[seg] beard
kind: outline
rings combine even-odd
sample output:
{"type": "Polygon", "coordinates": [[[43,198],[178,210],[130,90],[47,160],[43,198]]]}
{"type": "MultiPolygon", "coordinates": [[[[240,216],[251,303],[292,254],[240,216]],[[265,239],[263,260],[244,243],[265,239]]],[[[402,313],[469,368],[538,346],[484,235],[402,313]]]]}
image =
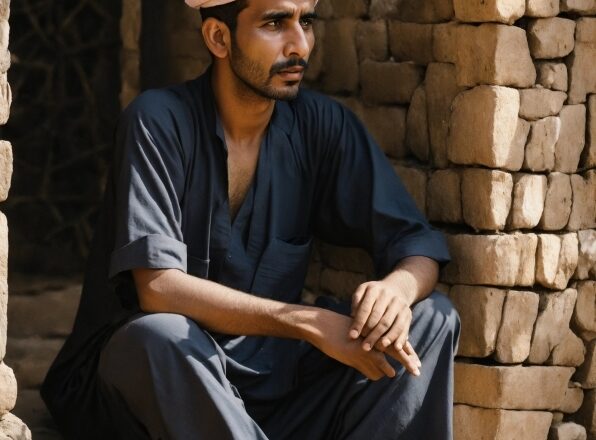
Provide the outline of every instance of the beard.
{"type": "Polygon", "coordinates": [[[300,81],[286,81],[284,86],[277,86],[273,85],[273,78],[278,72],[291,67],[299,66],[307,68],[308,64],[304,59],[298,58],[291,58],[286,61],[275,63],[268,71],[260,64],[246,55],[238,46],[234,37],[232,40],[232,51],[233,55],[230,61],[231,70],[245,89],[262,98],[273,100],[292,100],[296,98],[299,92],[300,81]]]}

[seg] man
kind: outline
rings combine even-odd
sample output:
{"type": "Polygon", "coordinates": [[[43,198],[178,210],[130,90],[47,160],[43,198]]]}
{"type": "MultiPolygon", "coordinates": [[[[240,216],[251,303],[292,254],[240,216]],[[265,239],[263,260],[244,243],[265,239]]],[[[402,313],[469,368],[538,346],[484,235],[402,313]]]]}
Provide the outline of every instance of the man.
{"type": "Polygon", "coordinates": [[[202,11],[204,40],[213,57],[213,65],[202,77],[178,86],[143,93],[123,112],[116,134],[117,153],[93,247],[74,330],[48,374],[41,393],[66,438],[76,439],[446,439],[451,437],[452,369],[459,328],[458,316],[445,296],[431,292],[437,280],[439,266],[449,259],[442,237],[423,220],[384,156],[354,115],[334,101],[299,88],[314,42],[315,0],[186,0],[202,11]],[[336,244],[364,247],[372,256],[380,279],[358,287],[351,306],[323,299],[313,307],[299,303],[313,235],[336,244]]]}

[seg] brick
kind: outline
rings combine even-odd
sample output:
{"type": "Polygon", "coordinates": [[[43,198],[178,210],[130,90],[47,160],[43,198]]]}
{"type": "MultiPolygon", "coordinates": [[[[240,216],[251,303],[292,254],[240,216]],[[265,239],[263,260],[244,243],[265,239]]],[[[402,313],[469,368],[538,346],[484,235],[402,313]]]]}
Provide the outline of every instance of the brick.
{"type": "Polygon", "coordinates": [[[586,229],[588,230],[578,231],[577,235],[578,235],[579,248],[578,263],[576,271],[574,275],[574,279],[587,279],[589,278],[596,279],[596,230],[592,229],[586,229]]]}
{"type": "Polygon", "coordinates": [[[546,230],[559,230],[563,228],[567,225],[571,212],[573,197],[570,176],[559,172],[553,172],[548,175],[548,186],[545,198],[545,204],[543,214],[539,224],[540,228],[546,230]]]}
{"type": "MultiPolygon", "coordinates": [[[[306,81],[317,81],[322,73],[324,66],[324,54],[325,44],[315,44],[314,48],[309,58],[309,64],[304,77],[306,81]]],[[[313,31],[315,35],[316,41],[321,41],[322,43],[325,39],[325,23],[323,20],[319,20],[314,23],[313,31]]]]}
{"type": "Polygon", "coordinates": [[[403,107],[389,106],[363,106],[360,114],[362,119],[374,138],[381,147],[389,156],[397,158],[402,158],[406,156],[405,139],[407,110],[403,107]]]}
{"type": "Polygon", "coordinates": [[[512,205],[509,217],[507,221],[508,228],[513,229],[532,229],[538,224],[542,216],[547,188],[547,176],[518,173],[514,175],[513,198],[512,205]]]}
{"type": "Polygon", "coordinates": [[[455,362],[455,389],[454,402],[486,408],[528,410],[554,410],[559,408],[562,403],[569,380],[575,368],[563,367],[549,367],[535,366],[531,367],[515,366],[487,366],[455,362]]]}
{"type": "Polygon", "coordinates": [[[569,19],[558,17],[530,20],[527,32],[530,51],[533,58],[540,59],[548,59],[561,58],[567,55],[573,51],[575,43],[574,37],[575,29],[575,22],[569,19]]]}
{"type": "Polygon", "coordinates": [[[526,8],[525,15],[529,17],[553,17],[558,15],[560,9],[559,4],[559,0],[527,0],[526,4],[526,8]]]}
{"type": "Polygon", "coordinates": [[[427,103],[425,87],[421,86],[415,90],[409,108],[408,106],[406,125],[406,145],[409,151],[418,159],[423,162],[429,161],[429,147],[430,143],[429,134],[427,114],[427,103]]]}
{"type": "Polygon", "coordinates": [[[325,25],[325,33],[324,50],[326,61],[324,64],[324,70],[323,85],[325,90],[330,93],[343,92],[354,92],[358,90],[359,80],[358,58],[355,41],[355,37],[357,20],[348,18],[327,21],[325,25]]]}
{"type": "Polygon", "coordinates": [[[449,284],[493,285],[498,286],[533,286],[535,276],[535,258],[537,243],[537,237],[533,234],[485,235],[472,235],[462,234],[446,236],[453,260],[442,271],[442,281],[449,284]]]}
{"type": "Polygon", "coordinates": [[[354,0],[350,1],[340,0],[330,0],[332,4],[333,9],[335,17],[360,17],[368,13],[368,5],[366,0],[354,0]]]}
{"type": "Polygon", "coordinates": [[[580,159],[580,168],[592,168],[596,167],[596,95],[590,95],[588,102],[587,133],[586,144],[580,159]]]}
{"type": "Polygon", "coordinates": [[[424,72],[423,68],[412,63],[379,62],[367,60],[363,62],[360,68],[360,79],[362,90],[362,95],[365,101],[374,104],[405,104],[409,103],[415,90],[423,80],[424,72]]]}
{"type": "Polygon", "coordinates": [[[432,25],[426,24],[407,23],[396,21],[389,21],[389,45],[392,56],[398,61],[412,61],[418,64],[425,65],[433,61],[432,25]]]}
{"type": "Polygon", "coordinates": [[[525,11],[525,0],[454,0],[454,5],[455,15],[458,20],[464,22],[497,22],[511,24],[519,18],[523,16],[525,11]]]}
{"type": "Polygon", "coordinates": [[[584,15],[592,15],[596,14],[596,3],[592,0],[561,0],[561,10],[567,12],[575,12],[584,15]]]}
{"type": "Polygon", "coordinates": [[[524,151],[517,141],[518,135],[519,92],[514,89],[496,86],[480,86],[459,94],[453,101],[450,127],[447,139],[447,151],[449,160],[454,163],[469,165],[482,165],[493,168],[502,168],[516,171],[520,169],[523,162],[524,151]]]}
{"type": "Polygon", "coordinates": [[[570,234],[560,235],[542,234],[538,235],[538,243],[536,259],[536,281],[545,287],[553,289],[564,289],[567,285],[577,266],[578,258],[578,245],[577,234],[572,233],[570,234]]]}
{"type": "Polygon", "coordinates": [[[567,97],[567,93],[542,88],[520,89],[520,117],[532,121],[559,114],[567,97]]]}
{"type": "Polygon", "coordinates": [[[394,168],[408,192],[412,197],[421,213],[426,213],[426,196],[427,176],[425,171],[417,168],[398,165],[396,164],[394,168]]]}
{"type": "Polygon", "coordinates": [[[6,280],[8,273],[8,228],[6,216],[0,212],[0,280],[6,280]]]}
{"type": "Polygon", "coordinates": [[[581,383],[582,388],[587,389],[596,389],[596,338],[587,344],[585,361],[577,371],[573,379],[576,381],[581,383]]]}
{"type": "Polygon", "coordinates": [[[457,22],[449,22],[437,24],[433,27],[433,56],[435,60],[439,62],[455,64],[457,59],[458,42],[457,37],[457,28],[461,25],[457,22]]]}
{"type": "Polygon", "coordinates": [[[127,1],[122,4],[122,18],[120,22],[120,32],[123,49],[134,50],[139,50],[139,44],[141,25],[141,1],[137,0],[138,1],[127,1]]]}
{"type": "Polygon", "coordinates": [[[460,223],[463,219],[462,213],[461,192],[461,180],[459,172],[447,169],[449,170],[439,170],[432,173],[428,181],[427,194],[427,213],[429,220],[434,221],[448,223],[460,223]]]}
{"type": "Polygon", "coordinates": [[[11,65],[11,55],[9,50],[7,50],[3,52],[0,52],[0,73],[6,73],[10,67],[11,65]]]}
{"type": "Polygon", "coordinates": [[[370,18],[377,19],[396,18],[398,17],[402,2],[399,0],[371,0],[369,11],[370,18]]]}
{"type": "Polygon", "coordinates": [[[558,410],[566,414],[572,414],[577,412],[581,406],[584,397],[584,393],[583,389],[577,386],[576,387],[577,383],[570,382],[569,387],[565,391],[562,403],[558,410]]]}
{"type": "Polygon", "coordinates": [[[33,338],[9,338],[8,345],[8,353],[5,361],[12,367],[20,388],[39,388],[51,364],[55,358],[63,344],[65,340],[59,339],[43,339],[35,337],[33,338]]]}
{"type": "Polygon", "coordinates": [[[10,142],[4,141],[0,141],[0,201],[4,201],[7,199],[11,183],[13,168],[13,162],[12,147],[10,142]]]}
{"type": "Polygon", "coordinates": [[[586,440],[587,438],[586,430],[583,426],[570,422],[565,423],[557,423],[552,425],[549,432],[548,440],[586,440]]]}
{"type": "Polygon", "coordinates": [[[532,334],[538,311],[539,299],[539,295],[533,292],[516,291],[510,290],[507,294],[504,304],[502,314],[501,323],[498,333],[495,351],[495,359],[501,363],[522,363],[529,355],[532,334]]]}
{"type": "Polygon", "coordinates": [[[17,392],[17,383],[12,369],[3,363],[0,363],[0,390],[3,390],[0,394],[0,418],[13,409],[16,402],[17,392]]]}
{"type": "Polygon", "coordinates": [[[576,304],[573,315],[573,327],[580,336],[587,341],[596,339],[596,281],[590,280],[577,283],[576,288],[578,293],[576,304]]]}
{"type": "Polygon", "coordinates": [[[8,413],[3,416],[0,420],[0,433],[3,434],[5,439],[16,440],[32,440],[31,432],[25,423],[15,415],[8,413]]]}
{"type": "Polygon", "coordinates": [[[586,351],[582,339],[575,335],[572,330],[568,329],[562,339],[560,343],[555,346],[546,362],[546,365],[551,365],[577,367],[584,363],[585,355],[586,351]]]}
{"type": "Polygon", "coordinates": [[[456,285],[450,289],[449,296],[459,314],[461,321],[461,331],[457,355],[468,357],[486,357],[493,353],[496,343],[498,330],[501,323],[501,315],[507,291],[494,288],[456,285]]]}
{"type": "Polygon", "coordinates": [[[402,1],[399,5],[399,19],[405,22],[424,23],[435,23],[449,21],[454,17],[453,5],[451,0],[420,0],[418,1],[402,1]]]}
{"type": "Polygon", "coordinates": [[[555,164],[555,147],[560,135],[561,122],[559,117],[548,117],[531,122],[531,129],[527,143],[525,147],[525,155],[523,168],[532,171],[548,171],[554,168],[555,164]]]}
{"type": "Polygon", "coordinates": [[[465,223],[477,230],[500,230],[504,228],[511,208],[512,199],[513,179],[510,173],[494,170],[468,168],[463,171],[461,184],[463,216],[465,223]]]}
{"type": "Polygon", "coordinates": [[[457,32],[458,48],[456,61],[458,84],[462,86],[473,86],[481,84],[486,84],[517,87],[521,88],[534,86],[536,78],[536,71],[531,58],[525,31],[519,27],[486,23],[477,27],[464,25],[458,27],[457,32]]]}
{"type": "Polygon", "coordinates": [[[565,64],[561,63],[546,61],[536,62],[537,76],[537,84],[549,89],[567,92],[568,88],[568,79],[567,68],[565,64]]]}
{"type": "Polygon", "coordinates": [[[573,202],[568,224],[567,229],[573,231],[592,228],[596,227],[596,170],[591,170],[581,175],[571,175],[570,177],[573,195],[573,202]]]}
{"type": "Polygon", "coordinates": [[[568,173],[572,173],[577,171],[582,151],[585,145],[586,109],[584,105],[565,105],[560,112],[561,128],[559,138],[555,146],[555,170],[568,173]]]}
{"type": "Polygon", "coordinates": [[[10,85],[8,82],[6,73],[2,73],[4,74],[0,74],[0,125],[4,124],[8,121],[10,114],[10,110],[12,102],[12,94],[10,85]]]}
{"type": "Polygon", "coordinates": [[[10,15],[10,0],[0,0],[0,19],[3,19],[8,20],[8,19],[10,15]]]}
{"type": "Polygon", "coordinates": [[[574,421],[586,427],[590,440],[596,436],[596,390],[590,390],[585,393],[584,397],[583,402],[579,410],[573,417],[574,421]]]}
{"type": "Polygon", "coordinates": [[[333,270],[334,269],[324,268],[321,274],[321,288],[326,292],[334,295],[346,300],[350,300],[354,292],[359,285],[367,281],[366,277],[364,274],[333,270]]]}
{"type": "Polygon", "coordinates": [[[367,252],[359,248],[350,248],[335,246],[321,242],[319,248],[322,262],[326,265],[336,270],[368,274],[372,274],[374,271],[373,263],[367,252]]]}
{"type": "Polygon", "coordinates": [[[448,166],[447,153],[447,139],[450,127],[451,107],[454,100],[457,95],[465,89],[457,85],[455,68],[452,64],[442,63],[430,63],[426,71],[425,84],[427,103],[427,110],[432,161],[433,165],[440,168],[445,168],[448,166]]]}
{"type": "Polygon", "coordinates": [[[566,60],[569,78],[569,104],[585,103],[587,93],[596,93],[596,75],[594,75],[593,66],[596,65],[596,38],[596,17],[584,17],[577,21],[575,49],[566,60]]]}
{"type": "Polygon", "coordinates": [[[388,36],[386,20],[374,20],[372,21],[359,21],[357,25],[356,34],[356,43],[359,61],[362,61],[366,59],[370,59],[376,61],[385,61],[388,57],[388,36]]]}
{"type": "MultiPolygon", "coordinates": [[[[318,2],[316,9],[317,14],[321,19],[325,20],[333,18],[334,16],[333,4],[329,1],[325,1],[321,2],[318,2]]],[[[382,2],[387,2],[387,0],[379,0],[382,2]]],[[[391,1],[396,1],[394,0],[388,0],[391,1]]]]}
{"type": "Polygon", "coordinates": [[[577,296],[577,291],[574,289],[566,289],[565,291],[549,293],[541,293],[540,298],[539,311],[533,334],[528,362],[534,364],[541,364],[547,361],[553,348],[560,343],[567,332],[577,296]]]}
{"type": "Polygon", "coordinates": [[[0,362],[2,362],[6,354],[7,336],[7,313],[8,293],[8,289],[6,280],[0,280],[0,362]]]}

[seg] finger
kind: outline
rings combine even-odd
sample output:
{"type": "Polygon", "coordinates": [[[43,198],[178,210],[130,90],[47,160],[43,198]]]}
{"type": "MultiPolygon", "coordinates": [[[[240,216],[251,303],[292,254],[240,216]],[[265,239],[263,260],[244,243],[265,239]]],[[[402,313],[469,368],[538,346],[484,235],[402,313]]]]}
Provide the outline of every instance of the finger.
{"type": "Polygon", "coordinates": [[[376,346],[382,352],[391,343],[384,345],[380,342],[380,338],[384,336],[393,325],[398,315],[398,309],[396,305],[391,304],[386,308],[382,317],[371,332],[366,337],[363,343],[363,348],[368,351],[366,347],[371,347],[376,346]]]}
{"type": "Polygon", "coordinates": [[[384,376],[393,377],[395,377],[396,373],[394,369],[388,361],[384,354],[380,353],[381,352],[377,352],[375,353],[376,363],[377,367],[381,370],[384,376]]]}
{"type": "Polygon", "coordinates": [[[407,371],[411,374],[415,376],[420,376],[420,371],[414,357],[412,357],[402,349],[403,350],[397,350],[393,345],[388,349],[388,353],[395,359],[402,364],[407,371]]]}
{"type": "MultiPolygon", "coordinates": [[[[387,300],[379,297],[373,306],[373,307],[366,323],[361,333],[361,336],[367,338],[376,328],[381,322],[383,320],[388,321],[385,318],[389,304],[387,300]]],[[[363,342],[362,346],[366,351],[370,351],[370,350],[374,344],[383,333],[383,332],[376,337],[372,343],[368,342],[363,342]]],[[[392,323],[392,321],[387,324],[383,324],[387,329],[392,323]]]]}
{"type": "Polygon", "coordinates": [[[380,351],[385,351],[387,347],[394,343],[403,330],[403,321],[399,320],[399,316],[403,310],[403,306],[397,302],[393,302],[390,306],[392,309],[396,311],[395,315],[392,321],[391,325],[386,331],[377,343],[376,346],[380,351]]]}
{"type": "Polygon", "coordinates": [[[414,359],[416,363],[419,368],[422,366],[419,356],[418,356],[410,342],[407,339],[404,345],[404,350],[410,357],[414,359]]]}
{"type": "Polygon", "coordinates": [[[351,316],[354,317],[359,306],[365,293],[367,288],[367,285],[368,284],[364,283],[358,286],[358,287],[352,296],[351,312],[351,316]]]}
{"type": "Polygon", "coordinates": [[[367,290],[365,294],[357,309],[350,332],[350,337],[353,339],[359,338],[370,314],[376,300],[375,290],[367,290]]]}
{"type": "Polygon", "coordinates": [[[408,338],[411,321],[411,313],[410,309],[404,309],[398,316],[396,321],[398,324],[399,332],[394,344],[397,350],[401,350],[405,343],[408,338]]]}

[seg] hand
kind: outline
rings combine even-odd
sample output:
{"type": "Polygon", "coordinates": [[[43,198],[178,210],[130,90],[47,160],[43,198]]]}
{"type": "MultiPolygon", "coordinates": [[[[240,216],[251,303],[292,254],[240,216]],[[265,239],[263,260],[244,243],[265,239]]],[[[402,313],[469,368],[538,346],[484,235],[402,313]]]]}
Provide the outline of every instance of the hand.
{"type": "Polygon", "coordinates": [[[405,298],[395,288],[391,288],[382,281],[366,282],[359,286],[353,295],[352,308],[353,323],[349,331],[349,336],[354,340],[363,338],[362,346],[365,351],[370,351],[373,347],[384,353],[391,345],[398,354],[404,349],[407,340],[412,317],[412,312],[405,298]]]}

